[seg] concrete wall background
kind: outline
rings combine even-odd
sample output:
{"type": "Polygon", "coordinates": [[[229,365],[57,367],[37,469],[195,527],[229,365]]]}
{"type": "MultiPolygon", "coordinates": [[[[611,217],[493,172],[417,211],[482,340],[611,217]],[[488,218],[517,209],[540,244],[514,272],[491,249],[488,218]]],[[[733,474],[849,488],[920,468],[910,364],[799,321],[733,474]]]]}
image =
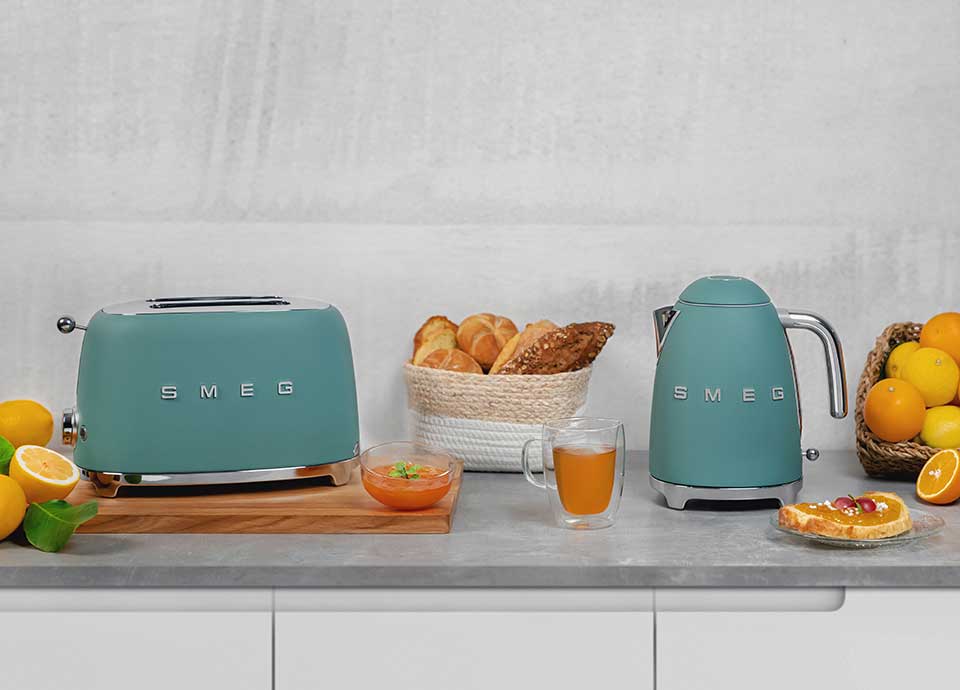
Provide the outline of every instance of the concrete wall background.
{"type": "MultiPolygon", "coordinates": [[[[960,253],[960,3],[943,1],[669,2],[352,2],[35,1],[5,6],[0,16],[0,248],[5,276],[0,294],[0,399],[29,395],[57,410],[72,403],[80,336],[59,337],[52,324],[64,310],[83,320],[105,303],[164,293],[275,291],[323,298],[340,306],[352,327],[365,443],[405,436],[404,393],[399,368],[414,330],[427,314],[497,310],[519,321],[609,319],[619,326],[596,371],[589,409],[626,419],[632,447],[645,447],[654,360],[649,311],[672,301],[686,283],[704,273],[739,272],[759,280],[779,305],[819,310],[837,326],[846,345],[851,393],[872,340],[887,323],[958,307],[956,268],[960,253]]],[[[827,449],[852,447],[852,422],[829,419],[820,346],[811,335],[794,335],[805,415],[805,443],[827,449]]]]}

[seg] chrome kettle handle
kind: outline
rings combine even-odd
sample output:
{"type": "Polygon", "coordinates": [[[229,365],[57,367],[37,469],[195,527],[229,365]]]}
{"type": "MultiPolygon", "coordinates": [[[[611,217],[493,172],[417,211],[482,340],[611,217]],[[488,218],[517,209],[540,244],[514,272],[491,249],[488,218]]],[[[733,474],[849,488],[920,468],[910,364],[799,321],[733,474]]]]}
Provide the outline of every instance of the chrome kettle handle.
{"type": "Polygon", "coordinates": [[[784,328],[795,328],[811,331],[819,337],[824,347],[826,361],[831,411],[833,417],[839,419],[845,417],[848,411],[848,404],[845,367],[842,349],[838,335],[830,324],[820,316],[812,312],[778,309],[777,311],[781,324],[784,328]]]}

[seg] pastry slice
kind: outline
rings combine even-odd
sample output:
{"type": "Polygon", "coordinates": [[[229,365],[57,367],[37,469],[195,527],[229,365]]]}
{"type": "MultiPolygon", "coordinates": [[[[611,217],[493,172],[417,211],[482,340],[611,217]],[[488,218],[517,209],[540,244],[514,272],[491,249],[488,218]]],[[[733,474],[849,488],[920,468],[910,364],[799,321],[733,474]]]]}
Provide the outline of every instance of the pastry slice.
{"type": "Polygon", "coordinates": [[[592,363],[614,331],[614,324],[599,322],[569,324],[571,325],[553,330],[543,335],[521,353],[504,364],[498,373],[503,374],[552,374],[579,370],[592,363]]]}
{"type": "Polygon", "coordinates": [[[897,494],[886,492],[867,492],[858,498],[844,497],[817,503],[804,502],[785,506],[779,510],[778,521],[780,526],[796,531],[817,534],[833,538],[857,540],[887,538],[909,531],[913,526],[907,506],[897,494]]]}

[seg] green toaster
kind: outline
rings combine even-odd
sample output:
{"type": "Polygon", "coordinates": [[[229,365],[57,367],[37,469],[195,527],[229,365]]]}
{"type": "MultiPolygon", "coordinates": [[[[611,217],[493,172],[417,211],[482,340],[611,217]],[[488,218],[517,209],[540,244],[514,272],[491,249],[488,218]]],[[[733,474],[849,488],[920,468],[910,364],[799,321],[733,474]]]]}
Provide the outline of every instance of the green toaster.
{"type": "Polygon", "coordinates": [[[84,477],[93,482],[100,496],[114,496],[123,485],[197,485],[271,481],[328,476],[335,485],[348,482],[359,455],[358,411],[352,354],[346,323],[337,308],[319,301],[273,296],[218,296],[145,299],[106,307],[97,312],[86,327],[78,326],[70,316],[60,317],[57,326],[62,333],[85,329],[78,372],[76,406],[63,414],[63,441],[75,447],[74,458],[84,477]]]}

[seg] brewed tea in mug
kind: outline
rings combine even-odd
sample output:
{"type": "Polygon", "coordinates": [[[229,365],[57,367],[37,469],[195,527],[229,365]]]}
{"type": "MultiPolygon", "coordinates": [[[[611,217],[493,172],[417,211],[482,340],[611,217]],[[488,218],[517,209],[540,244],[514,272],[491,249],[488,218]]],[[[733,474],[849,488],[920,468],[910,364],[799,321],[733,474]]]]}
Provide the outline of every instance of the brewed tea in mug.
{"type": "Polygon", "coordinates": [[[544,482],[538,481],[531,470],[529,450],[538,439],[531,439],[525,443],[522,455],[522,464],[525,476],[532,484],[547,491],[556,520],[561,526],[577,529],[596,529],[612,525],[619,505],[624,473],[625,451],[623,426],[618,420],[595,418],[576,417],[551,420],[544,424],[541,451],[543,460],[544,482]]]}
{"type": "Polygon", "coordinates": [[[616,446],[564,446],[553,448],[553,461],[559,499],[564,509],[569,513],[576,515],[589,515],[603,513],[608,507],[613,493],[616,464],[616,446]]]}

